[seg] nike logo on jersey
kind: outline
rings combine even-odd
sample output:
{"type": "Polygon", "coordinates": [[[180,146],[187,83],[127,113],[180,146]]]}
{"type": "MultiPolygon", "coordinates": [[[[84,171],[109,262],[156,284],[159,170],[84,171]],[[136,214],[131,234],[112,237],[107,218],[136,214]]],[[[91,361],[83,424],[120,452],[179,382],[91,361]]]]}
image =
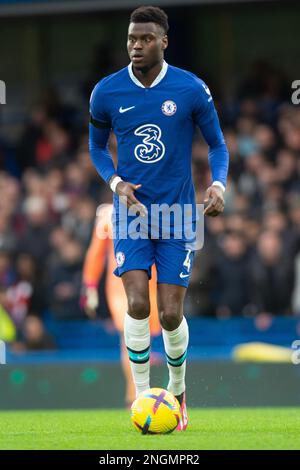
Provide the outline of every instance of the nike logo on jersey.
{"type": "Polygon", "coordinates": [[[180,278],[185,278],[189,276],[191,274],[184,274],[182,271],[180,274],[180,278]]]}
{"type": "Polygon", "coordinates": [[[127,108],[123,108],[122,105],[119,109],[120,114],[121,113],[124,113],[136,107],[134,106],[129,107],[127,108]]]}

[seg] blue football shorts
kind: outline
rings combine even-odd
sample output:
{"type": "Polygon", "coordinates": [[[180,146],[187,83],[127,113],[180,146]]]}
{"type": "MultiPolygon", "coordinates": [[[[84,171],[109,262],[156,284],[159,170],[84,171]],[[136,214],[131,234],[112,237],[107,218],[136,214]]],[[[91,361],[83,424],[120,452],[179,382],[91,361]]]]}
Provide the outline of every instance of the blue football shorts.
{"type": "Polygon", "coordinates": [[[129,238],[125,239],[114,239],[114,250],[117,266],[114,272],[116,276],[121,277],[123,273],[133,270],[143,270],[147,271],[149,279],[151,278],[151,267],[155,263],[157,272],[157,282],[180,285],[188,288],[189,279],[191,274],[194,256],[193,245],[183,240],[174,238],[164,239],[139,238],[135,240],[129,238]]]}

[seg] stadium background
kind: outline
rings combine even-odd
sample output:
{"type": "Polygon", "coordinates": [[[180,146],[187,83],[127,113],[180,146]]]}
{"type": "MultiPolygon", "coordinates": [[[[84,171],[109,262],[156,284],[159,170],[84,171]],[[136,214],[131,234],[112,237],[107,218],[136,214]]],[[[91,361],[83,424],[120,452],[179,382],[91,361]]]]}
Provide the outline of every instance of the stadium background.
{"type": "MultiPolygon", "coordinates": [[[[0,366],[0,409],[123,407],[124,386],[119,360],[118,336],[109,319],[102,281],[100,287],[101,303],[96,322],[88,320],[79,307],[82,262],[91,236],[97,205],[111,197],[91,166],[87,148],[88,99],[92,86],[102,77],[127,64],[126,37],[129,13],[135,5],[149,2],[73,1],[0,2],[0,79],[6,82],[6,104],[0,106],[0,336],[7,343],[7,366],[0,366]]],[[[291,364],[292,342],[299,338],[300,320],[300,108],[291,103],[291,82],[300,78],[299,47],[299,4],[286,2],[198,2],[160,1],[159,5],[166,8],[170,22],[170,44],[166,56],[168,62],[195,72],[209,84],[217,106],[231,158],[230,174],[224,216],[206,220],[205,249],[197,253],[185,310],[190,323],[191,339],[188,370],[189,403],[194,406],[276,406],[299,405],[300,368],[291,364]],[[267,351],[257,346],[241,355],[236,354],[236,345],[254,342],[276,345],[286,349],[267,351]]],[[[194,175],[199,203],[209,182],[206,147],[198,134],[194,143],[194,175]]],[[[153,341],[153,384],[167,386],[167,374],[160,337],[153,341]]]]}

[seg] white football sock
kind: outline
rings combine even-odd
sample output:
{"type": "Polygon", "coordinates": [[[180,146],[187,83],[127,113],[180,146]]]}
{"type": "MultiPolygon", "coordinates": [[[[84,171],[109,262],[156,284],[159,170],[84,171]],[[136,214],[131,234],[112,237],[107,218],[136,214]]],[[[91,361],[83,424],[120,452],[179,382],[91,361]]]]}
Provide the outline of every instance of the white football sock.
{"type": "Polygon", "coordinates": [[[182,394],[185,390],[186,357],[189,338],[188,324],[184,316],[182,321],[178,328],[172,331],[169,331],[162,329],[163,338],[169,372],[169,379],[168,390],[176,396],[182,394]]]}
{"type": "Polygon", "coordinates": [[[136,389],[136,396],[142,392],[150,388],[149,379],[150,381],[150,336],[149,317],[141,320],[134,319],[126,312],[124,323],[124,333],[125,343],[127,348],[130,361],[131,369],[136,389]]]}

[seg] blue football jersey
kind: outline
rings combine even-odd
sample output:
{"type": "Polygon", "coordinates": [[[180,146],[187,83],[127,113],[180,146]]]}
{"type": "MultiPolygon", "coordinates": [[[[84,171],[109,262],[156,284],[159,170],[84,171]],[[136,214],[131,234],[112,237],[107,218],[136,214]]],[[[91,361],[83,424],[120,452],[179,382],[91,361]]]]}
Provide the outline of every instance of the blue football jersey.
{"type": "MultiPolygon", "coordinates": [[[[135,193],[138,200],[149,209],[151,204],[191,204],[194,212],[195,202],[195,194],[191,171],[192,145],[195,126],[203,127],[209,123],[218,120],[211,94],[206,84],[192,73],[164,63],[161,72],[149,88],[145,88],[133,73],[131,65],[101,80],[95,87],[91,96],[90,111],[93,122],[113,130],[117,139],[118,162],[116,172],[112,169],[105,174],[106,181],[115,173],[125,181],[143,185],[135,193]]],[[[115,208],[118,208],[118,198],[114,195],[115,208]]]]}

